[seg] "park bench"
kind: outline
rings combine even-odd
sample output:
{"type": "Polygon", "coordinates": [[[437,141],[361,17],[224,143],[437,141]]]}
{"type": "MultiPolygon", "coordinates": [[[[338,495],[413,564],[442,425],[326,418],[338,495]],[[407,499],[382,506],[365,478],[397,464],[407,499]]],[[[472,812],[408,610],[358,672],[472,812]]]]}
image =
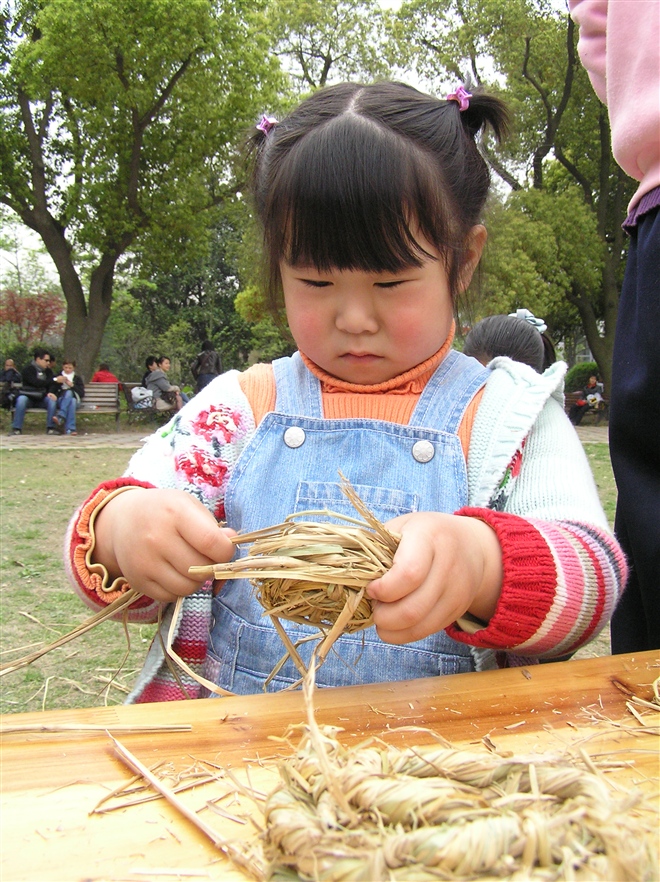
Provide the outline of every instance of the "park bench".
{"type": "Polygon", "coordinates": [[[153,397],[146,407],[142,401],[139,406],[132,398],[132,389],[143,384],[134,382],[132,383],[124,383],[123,388],[126,405],[129,424],[133,423],[136,419],[144,417],[151,419],[158,419],[164,416],[169,420],[171,413],[166,411],[157,410],[153,397]]]}
{"type": "MultiPolygon", "coordinates": [[[[121,410],[120,406],[119,383],[90,382],[85,384],[85,395],[77,412],[80,415],[115,414],[115,428],[118,432],[120,425],[120,416],[121,410]]],[[[26,413],[44,413],[43,408],[33,407],[28,407],[26,413]]]]}
{"type": "MultiPolygon", "coordinates": [[[[603,419],[609,420],[609,403],[608,398],[603,398],[597,407],[590,407],[588,411],[582,416],[581,424],[583,424],[585,419],[591,416],[595,417],[595,424],[599,425],[603,419]]],[[[578,400],[582,399],[583,395],[580,390],[575,392],[565,393],[564,407],[566,414],[569,414],[572,407],[578,400]]]]}

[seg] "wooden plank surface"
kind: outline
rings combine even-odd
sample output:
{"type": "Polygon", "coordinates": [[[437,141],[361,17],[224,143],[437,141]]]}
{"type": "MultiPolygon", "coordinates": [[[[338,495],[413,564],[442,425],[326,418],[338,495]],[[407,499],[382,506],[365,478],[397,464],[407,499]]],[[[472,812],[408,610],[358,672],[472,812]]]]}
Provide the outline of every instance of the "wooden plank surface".
{"type": "MultiPolygon", "coordinates": [[[[1,766],[2,810],[0,878],[5,882],[16,880],[136,880],[172,878],[244,879],[197,829],[162,800],[120,809],[108,814],[89,814],[102,797],[131,777],[104,730],[84,731],[83,726],[105,727],[147,767],[162,761],[184,771],[196,760],[205,760],[235,771],[240,780],[268,792],[277,780],[273,760],[291,752],[281,741],[289,725],[305,721],[303,697],[297,692],[185,702],[10,715],[2,717],[1,766]],[[120,726],[190,724],[191,731],[127,734],[120,726]],[[77,731],[54,732],[12,731],[18,727],[52,726],[80,726],[77,731]]],[[[318,722],[342,727],[341,741],[357,745],[370,736],[381,736],[393,744],[429,742],[430,736],[396,729],[411,726],[433,729],[454,743],[485,751],[484,737],[500,750],[551,752],[580,747],[598,759],[609,755],[625,765],[608,775],[621,785],[642,788],[657,805],[660,789],[659,714],[640,707],[642,723],[625,706],[632,694],[647,701],[653,698],[652,682],[660,675],[660,653],[614,656],[507,670],[318,691],[314,697],[318,722]]],[[[225,838],[254,838],[254,828],[204,811],[201,816],[225,838]]],[[[197,811],[210,798],[236,790],[232,782],[218,782],[181,795],[197,811]]],[[[221,805],[236,817],[253,811],[251,800],[228,798],[221,805]]]]}

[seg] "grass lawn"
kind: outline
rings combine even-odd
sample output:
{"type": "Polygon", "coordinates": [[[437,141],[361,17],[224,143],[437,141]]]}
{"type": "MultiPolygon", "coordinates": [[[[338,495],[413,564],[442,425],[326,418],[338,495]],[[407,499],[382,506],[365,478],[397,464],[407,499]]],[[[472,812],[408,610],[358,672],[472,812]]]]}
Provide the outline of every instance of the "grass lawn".
{"type": "MultiPolygon", "coordinates": [[[[26,654],[64,634],[93,614],[72,592],[63,570],[62,549],[66,527],[73,511],[100,481],[122,474],[132,453],[125,449],[81,449],[75,450],[52,449],[2,450],[0,464],[0,647],[2,663],[26,654]]],[[[0,710],[4,713],[122,703],[143,661],[155,627],[129,625],[130,649],[120,622],[107,622],[27,667],[0,679],[0,710]]],[[[616,494],[606,443],[585,445],[606,514],[613,523],[616,494]]],[[[578,653],[579,657],[609,654],[609,638],[605,633],[578,653]]]]}
{"type": "Polygon", "coordinates": [[[603,443],[585,443],[584,448],[589,460],[604,511],[612,527],[614,523],[617,494],[610,461],[608,445],[603,443]]]}
{"type": "MultiPolygon", "coordinates": [[[[66,633],[93,613],[73,593],[65,576],[62,560],[63,539],[69,519],[86,494],[102,480],[122,474],[132,453],[125,449],[33,450],[2,450],[0,468],[0,502],[2,511],[0,529],[0,643],[2,663],[26,654],[66,633]]],[[[78,707],[121,703],[125,697],[125,690],[141,666],[153,632],[150,626],[130,626],[131,647],[119,677],[108,690],[107,683],[115,674],[126,652],[126,639],[121,623],[107,622],[82,637],[47,655],[26,669],[4,676],[0,682],[0,710],[10,713],[45,708],[78,707]]]]}

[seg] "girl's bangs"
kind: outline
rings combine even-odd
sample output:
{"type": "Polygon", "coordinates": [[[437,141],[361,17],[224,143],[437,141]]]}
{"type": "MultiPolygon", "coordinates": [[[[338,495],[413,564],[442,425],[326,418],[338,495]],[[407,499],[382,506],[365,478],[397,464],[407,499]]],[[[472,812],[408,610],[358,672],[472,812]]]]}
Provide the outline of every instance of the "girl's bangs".
{"type": "Polygon", "coordinates": [[[431,242],[436,241],[437,229],[425,221],[438,213],[424,209],[437,189],[430,180],[426,164],[413,149],[369,122],[351,115],[341,118],[311,134],[294,148],[280,170],[267,213],[267,234],[274,253],[282,255],[291,265],[313,266],[320,270],[336,269],[375,272],[396,272],[408,266],[419,265],[428,255],[415,239],[421,233],[431,242]]]}

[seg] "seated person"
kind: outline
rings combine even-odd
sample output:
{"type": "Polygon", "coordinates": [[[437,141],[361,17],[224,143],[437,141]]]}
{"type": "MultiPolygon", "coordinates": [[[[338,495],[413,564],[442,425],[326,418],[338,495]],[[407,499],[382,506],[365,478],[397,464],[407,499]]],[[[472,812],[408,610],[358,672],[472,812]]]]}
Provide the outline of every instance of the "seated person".
{"type": "MultiPolygon", "coordinates": [[[[158,360],[158,368],[164,372],[164,374],[168,372],[171,366],[171,361],[169,357],[165,356],[161,356],[158,360]]],[[[184,392],[180,390],[180,387],[177,387],[182,401],[185,405],[190,400],[188,395],[184,392]]]]}
{"type": "Polygon", "coordinates": [[[591,375],[581,394],[581,398],[570,408],[569,415],[571,421],[575,426],[579,425],[585,414],[591,410],[597,410],[603,406],[603,393],[604,389],[603,385],[598,379],[596,375],[591,375]]]}
{"type": "Polygon", "coordinates": [[[56,424],[60,426],[67,435],[77,435],[76,422],[76,411],[80,407],[85,394],[84,381],[82,377],[75,372],[76,364],[74,359],[64,358],[61,373],[52,381],[60,386],[57,401],[57,412],[53,419],[56,424]]]}
{"type": "Polygon", "coordinates": [[[13,358],[7,358],[4,365],[4,369],[0,374],[0,381],[2,384],[2,400],[1,405],[3,409],[9,410],[13,406],[18,395],[22,380],[20,372],[16,368],[13,358]]]}
{"type": "Polygon", "coordinates": [[[94,374],[91,379],[91,382],[117,383],[121,390],[122,385],[118,378],[111,372],[108,363],[101,363],[98,370],[94,374]]]}
{"type": "Polygon", "coordinates": [[[148,390],[152,391],[156,404],[156,409],[165,411],[174,409],[176,411],[180,410],[184,403],[182,394],[178,386],[170,384],[169,380],[167,379],[166,372],[169,368],[171,363],[169,357],[162,356],[158,359],[156,368],[149,373],[145,378],[145,385],[148,390]]]}
{"type": "Polygon", "coordinates": [[[145,366],[146,370],[142,377],[142,381],[141,385],[146,388],[147,384],[147,379],[150,373],[158,368],[158,360],[156,356],[148,355],[145,361],[145,366]]]}
{"type": "Polygon", "coordinates": [[[22,386],[15,403],[15,408],[10,435],[21,435],[26,410],[30,407],[36,407],[45,409],[47,413],[47,419],[46,430],[47,434],[58,434],[54,419],[57,402],[56,386],[53,390],[53,376],[49,367],[51,359],[49,351],[39,346],[33,353],[33,359],[21,372],[22,386]]]}

